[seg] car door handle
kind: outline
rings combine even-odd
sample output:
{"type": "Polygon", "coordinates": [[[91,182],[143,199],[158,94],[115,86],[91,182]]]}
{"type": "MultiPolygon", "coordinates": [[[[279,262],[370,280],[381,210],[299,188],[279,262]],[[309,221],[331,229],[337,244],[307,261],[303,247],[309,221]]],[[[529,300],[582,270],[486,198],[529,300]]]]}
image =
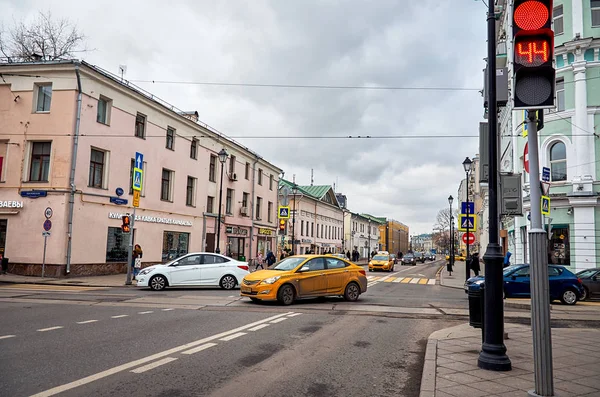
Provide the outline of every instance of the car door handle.
{"type": "Polygon", "coordinates": [[[326,273],[321,273],[320,276],[324,276],[325,274],[326,273]]]}
{"type": "Polygon", "coordinates": [[[344,270],[344,272],[349,272],[349,270],[344,270]]]}

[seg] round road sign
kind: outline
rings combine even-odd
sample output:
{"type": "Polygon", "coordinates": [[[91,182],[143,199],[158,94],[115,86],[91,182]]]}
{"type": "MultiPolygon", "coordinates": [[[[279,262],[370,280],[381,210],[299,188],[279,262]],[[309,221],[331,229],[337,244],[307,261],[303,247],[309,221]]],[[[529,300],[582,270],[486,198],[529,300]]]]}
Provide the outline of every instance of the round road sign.
{"type": "Polygon", "coordinates": [[[468,244],[470,245],[474,243],[475,243],[475,236],[473,233],[469,232],[470,233],[464,233],[462,237],[462,239],[463,243],[467,244],[467,237],[468,239],[468,244]]]}
{"type": "Polygon", "coordinates": [[[48,207],[45,210],[44,214],[46,218],[47,219],[51,218],[53,214],[53,212],[52,208],[48,207]]]}
{"type": "Polygon", "coordinates": [[[524,150],[524,158],[523,156],[524,162],[524,166],[525,172],[529,173],[529,160],[528,147],[528,143],[526,143],[524,150]]]}
{"type": "Polygon", "coordinates": [[[48,219],[44,221],[43,226],[43,227],[45,231],[49,231],[50,230],[52,226],[52,222],[48,219]]]}

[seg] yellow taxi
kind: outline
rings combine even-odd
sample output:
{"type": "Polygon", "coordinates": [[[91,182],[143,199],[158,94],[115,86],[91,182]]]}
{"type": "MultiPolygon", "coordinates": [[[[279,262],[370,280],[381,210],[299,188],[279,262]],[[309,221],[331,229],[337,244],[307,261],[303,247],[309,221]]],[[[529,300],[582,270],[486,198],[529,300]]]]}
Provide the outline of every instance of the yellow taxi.
{"type": "Polygon", "coordinates": [[[375,255],[374,255],[368,265],[368,271],[381,270],[388,271],[390,272],[394,270],[394,258],[386,251],[380,251],[375,255]]]}
{"type": "MultiPolygon", "coordinates": [[[[466,257],[462,254],[455,254],[454,259],[456,261],[465,261],[466,259],[466,257]]],[[[450,256],[448,255],[446,255],[446,260],[449,260],[450,258],[450,256]]]]}
{"type": "Polygon", "coordinates": [[[356,301],[362,293],[366,292],[367,288],[366,274],[364,269],[346,260],[328,255],[299,255],[285,258],[268,269],[256,271],[245,276],[240,286],[240,296],[248,297],[254,302],[262,300],[276,300],[285,305],[289,305],[297,299],[302,298],[326,296],[342,296],[348,301],[356,301]]]}

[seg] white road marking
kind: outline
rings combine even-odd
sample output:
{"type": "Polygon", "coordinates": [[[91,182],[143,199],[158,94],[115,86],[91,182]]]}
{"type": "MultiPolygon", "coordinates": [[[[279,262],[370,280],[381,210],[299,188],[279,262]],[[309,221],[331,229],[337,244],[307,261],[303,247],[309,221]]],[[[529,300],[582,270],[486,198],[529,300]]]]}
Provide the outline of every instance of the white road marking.
{"type": "Polygon", "coordinates": [[[217,345],[217,343],[207,343],[205,344],[192,349],[183,352],[180,354],[184,354],[188,355],[196,353],[209,348],[217,345]]]}
{"type": "Polygon", "coordinates": [[[147,365],[145,366],[140,367],[130,371],[130,372],[137,373],[142,373],[155,368],[157,367],[171,362],[177,360],[177,358],[169,357],[167,357],[163,359],[147,365]]]}
{"type": "Polygon", "coordinates": [[[138,314],[149,314],[154,312],[152,311],[145,311],[141,312],[138,312],[138,314]]]}
{"type": "Polygon", "coordinates": [[[85,321],[77,322],[77,324],[85,324],[97,322],[99,320],[89,320],[85,321]]]}
{"type": "Polygon", "coordinates": [[[430,285],[434,285],[436,284],[436,280],[434,279],[429,279],[428,283],[426,284],[430,285]]]}
{"type": "Polygon", "coordinates": [[[414,278],[408,283],[411,284],[416,284],[418,283],[420,279],[418,278],[414,278]]]}
{"type": "Polygon", "coordinates": [[[164,308],[166,309],[162,309],[162,311],[171,311],[175,309],[172,308],[164,308]]]}
{"type": "Polygon", "coordinates": [[[243,332],[240,332],[233,334],[220,339],[222,341],[229,341],[247,334],[248,333],[243,332]]]}
{"type": "Polygon", "coordinates": [[[290,318],[297,316],[302,315],[302,313],[294,313],[287,316],[290,318]]]}
{"type": "Polygon", "coordinates": [[[279,318],[270,322],[272,324],[274,324],[287,320],[287,318],[283,317],[281,318],[279,318]]]}
{"type": "Polygon", "coordinates": [[[40,329],[36,330],[39,332],[44,332],[58,329],[65,328],[62,326],[55,326],[53,327],[52,327],[40,329]]]}
{"type": "Polygon", "coordinates": [[[111,316],[111,318],[115,319],[119,318],[128,317],[128,315],[117,315],[115,316],[111,316]]]}
{"type": "Polygon", "coordinates": [[[2,339],[6,339],[16,337],[16,335],[3,335],[5,336],[0,336],[0,340],[2,339]]]}
{"type": "Polygon", "coordinates": [[[267,327],[271,324],[263,324],[259,325],[255,327],[249,329],[249,331],[256,331],[267,327]]]}
{"type": "Polygon", "coordinates": [[[396,283],[399,283],[406,277],[399,277],[392,282],[396,283]]]}
{"type": "Polygon", "coordinates": [[[227,331],[198,340],[161,352],[127,363],[106,370],[74,381],[66,384],[60,385],[36,394],[30,397],[49,397],[95,381],[158,359],[164,357],[192,348],[235,333],[262,324],[266,323],[280,317],[294,313],[288,312],[280,314],[261,320],[227,331]]]}

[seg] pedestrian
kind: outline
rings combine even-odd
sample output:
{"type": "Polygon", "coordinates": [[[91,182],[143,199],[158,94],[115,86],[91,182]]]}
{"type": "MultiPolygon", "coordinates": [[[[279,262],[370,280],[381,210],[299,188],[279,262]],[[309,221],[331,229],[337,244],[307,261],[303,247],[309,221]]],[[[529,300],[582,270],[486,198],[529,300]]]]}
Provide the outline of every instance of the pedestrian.
{"type": "Polygon", "coordinates": [[[351,260],[351,255],[349,250],[347,250],[346,255],[347,259],[350,260],[351,260]]]}
{"type": "Polygon", "coordinates": [[[512,254],[511,252],[507,250],[505,257],[504,256],[503,267],[505,268],[509,266],[510,266],[510,258],[512,254]]]}
{"type": "Polygon", "coordinates": [[[135,244],[132,254],[133,263],[131,264],[132,268],[132,273],[134,278],[134,280],[141,268],[141,259],[143,255],[143,252],[141,247],[139,244],[135,244]]]}
{"type": "Polygon", "coordinates": [[[475,276],[478,276],[480,271],[480,264],[479,260],[478,253],[474,253],[471,257],[470,266],[471,268],[475,274],[475,276]]]}
{"type": "Polygon", "coordinates": [[[452,266],[452,262],[449,260],[448,259],[447,266],[447,270],[449,274],[449,276],[452,276],[453,267],[452,266]]]}
{"type": "Polygon", "coordinates": [[[398,260],[399,259],[402,259],[403,255],[403,254],[400,250],[397,255],[398,260]]]}
{"type": "Polygon", "coordinates": [[[255,260],[255,271],[258,270],[259,265],[264,271],[263,262],[263,257],[262,252],[259,252],[255,260]]]}
{"type": "Polygon", "coordinates": [[[280,260],[283,260],[286,256],[286,251],[284,250],[283,249],[280,256],[280,260]]]}
{"type": "Polygon", "coordinates": [[[273,265],[276,262],[276,258],[272,251],[269,250],[266,257],[267,265],[269,267],[273,265]]]}

